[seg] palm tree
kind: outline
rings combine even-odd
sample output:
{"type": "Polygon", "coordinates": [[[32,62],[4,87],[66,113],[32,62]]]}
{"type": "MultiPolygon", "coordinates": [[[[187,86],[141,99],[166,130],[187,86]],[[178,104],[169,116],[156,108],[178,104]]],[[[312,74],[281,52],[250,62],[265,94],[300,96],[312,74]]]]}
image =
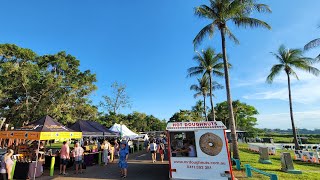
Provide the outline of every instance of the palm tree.
{"type": "MultiPolygon", "coordinates": [[[[304,46],[304,50],[307,50],[320,46],[320,38],[317,38],[313,40],[308,43],[304,46]]],[[[316,59],[320,60],[320,53],[316,58],[316,59]]],[[[320,26],[319,27],[320,29],[320,26]]]]}
{"type": "Polygon", "coordinates": [[[201,43],[204,37],[208,35],[211,37],[213,36],[215,31],[219,29],[221,38],[224,66],[225,81],[229,115],[230,121],[232,125],[230,128],[231,130],[231,137],[233,148],[233,156],[235,159],[239,159],[239,154],[235,126],[232,103],[229,78],[228,62],[226,48],[226,42],[225,37],[226,35],[233,41],[238,44],[239,42],[237,38],[233,34],[228,27],[227,23],[231,21],[238,27],[261,27],[271,29],[271,27],[265,22],[255,18],[251,18],[250,16],[254,11],[261,12],[271,12],[270,8],[264,4],[259,4],[255,3],[255,0],[210,0],[210,6],[204,5],[195,8],[195,15],[201,18],[206,18],[212,21],[202,29],[198,33],[193,41],[195,47],[201,43]]]}
{"type": "Polygon", "coordinates": [[[213,117],[214,122],[215,120],[215,116],[213,100],[213,95],[212,91],[214,90],[213,87],[213,80],[212,76],[217,76],[221,77],[224,75],[222,71],[223,70],[222,55],[223,54],[216,54],[214,50],[210,47],[206,49],[200,54],[198,51],[197,54],[192,58],[197,61],[198,65],[194,67],[189,68],[188,71],[188,76],[190,77],[198,75],[208,76],[209,78],[209,92],[211,107],[211,113],[213,117]]]}
{"type": "Polygon", "coordinates": [[[289,101],[290,112],[291,122],[293,132],[295,147],[296,151],[300,149],[297,138],[296,128],[295,127],[292,106],[291,89],[290,76],[292,76],[298,79],[298,77],[296,73],[293,69],[294,68],[300,70],[305,71],[314,75],[318,76],[320,72],[317,68],[313,67],[312,64],[316,62],[315,59],[309,58],[303,56],[303,51],[299,49],[288,49],[283,45],[282,44],[279,48],[277,53],[272,53],[279,62],[279,64],[276,64],[271,68],[270,73],[267,78],[267,83],[272,83],[275,77],[280,74],[281,71],[284,70],[287,76],[288,83],[289,101]]]}
{"type": "MultiPolygon", "coordinates": [[[[202,100],[198,100],[195,105],[195,106],[192,107],[192,111],[194,115],[194,120],[197,121],[198,121],[203,119],[203,115],[205,111],[204,108],[204,104],[202,100]]],[[[205,108],[207,108],[206,106],[205,108]]]]}
{"type": "Polygon", "coordinates": [[[209,85],[208,78],[205,76],[203,76],[200,80],[198,77],[197,82],[198,80],[198,84],[194,84],[190,86],[190,90],[192,90],[196,91],[196,94],[194,94],[194,98],[197,98],[199,96],[203,96],[203,110],[206,121],[207,120],[206,103],[206,98],[209,94],[209,85]]]}

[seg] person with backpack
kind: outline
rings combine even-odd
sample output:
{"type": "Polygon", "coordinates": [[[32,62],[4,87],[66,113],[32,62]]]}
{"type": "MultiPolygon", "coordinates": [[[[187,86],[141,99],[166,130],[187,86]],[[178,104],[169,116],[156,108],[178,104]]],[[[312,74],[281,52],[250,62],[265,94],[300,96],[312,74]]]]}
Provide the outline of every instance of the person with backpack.
{"type": "Polygon", "coordinates": [[[158,151],[160,155],[161,161],[162,163],[164,161],[165,147],[164,143],[161,141],[160,142],[158,147],[158,151]]]}
{"type": "Polygon", "coordinates": [[[149,147],[151,154],[152,158],[152,162],[155,163],[156,161],[157,146],[157,143],[156,145],[155,140],[152,140],[152,141],[149,147]]]}

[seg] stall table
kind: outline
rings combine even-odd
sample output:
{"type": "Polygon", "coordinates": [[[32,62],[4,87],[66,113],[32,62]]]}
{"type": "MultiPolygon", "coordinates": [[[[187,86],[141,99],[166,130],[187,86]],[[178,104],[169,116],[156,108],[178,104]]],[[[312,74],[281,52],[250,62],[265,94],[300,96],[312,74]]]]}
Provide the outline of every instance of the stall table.
{"type": "Polygon", "coordinates": [[[95,164],[98,164],[99,154],[99,152],[94,152],[90,153],[84,153],[84,162],[86,165],[87,166],[91,166],[95,164]]]}

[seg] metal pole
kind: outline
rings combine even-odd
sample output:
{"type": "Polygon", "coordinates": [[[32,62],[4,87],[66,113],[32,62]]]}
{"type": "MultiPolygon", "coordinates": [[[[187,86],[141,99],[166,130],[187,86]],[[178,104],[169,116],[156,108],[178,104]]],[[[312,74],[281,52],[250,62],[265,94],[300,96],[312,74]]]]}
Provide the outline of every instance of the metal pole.
{"type": "Polygon", "coordinates": [[[38,141],[38,146],[36,154],[36,162],[34,172],[33,179],[35,180],[36,173],[38,162],[38,158],[40,143],[40,138],[38,141]]]}

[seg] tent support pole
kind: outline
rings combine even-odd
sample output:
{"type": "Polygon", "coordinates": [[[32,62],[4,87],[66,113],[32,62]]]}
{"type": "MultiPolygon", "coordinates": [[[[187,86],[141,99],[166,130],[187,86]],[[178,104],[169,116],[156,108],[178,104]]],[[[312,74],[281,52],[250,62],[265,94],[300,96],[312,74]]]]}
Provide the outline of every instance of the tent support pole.
{"type": "Polygon", "coordinates": [[[38,164],[39,148],[40,148],[40,138],[38,141],[38,146],[36,154],[36,162],[34,171],[33,178],[35,180],[36,172],[38,164]]]}

